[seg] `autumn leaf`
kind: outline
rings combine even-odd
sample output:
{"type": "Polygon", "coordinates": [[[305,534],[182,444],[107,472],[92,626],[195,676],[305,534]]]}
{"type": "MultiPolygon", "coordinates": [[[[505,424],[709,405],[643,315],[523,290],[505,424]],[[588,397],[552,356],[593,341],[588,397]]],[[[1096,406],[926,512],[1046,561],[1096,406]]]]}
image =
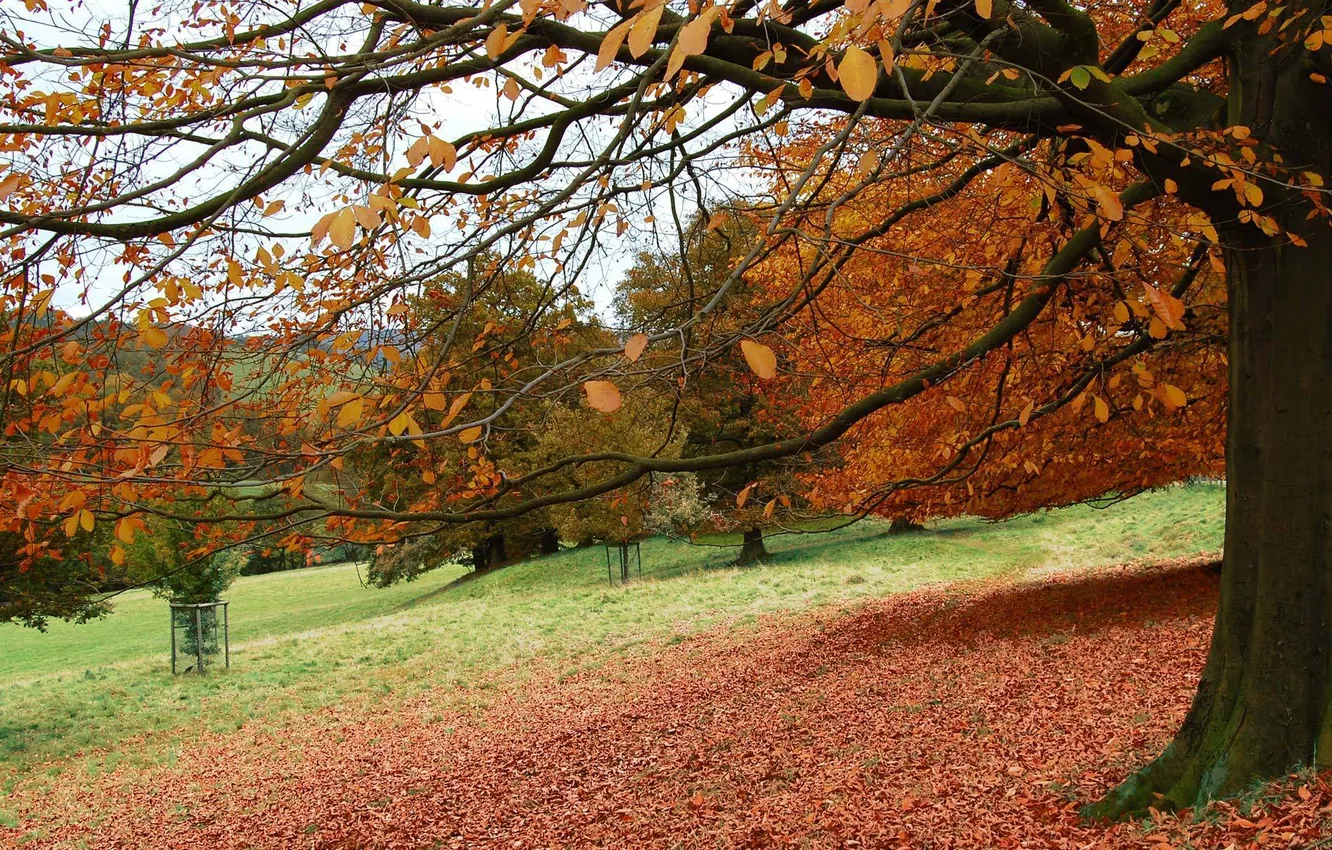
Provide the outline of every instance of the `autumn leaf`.
{"type": "Polygon", "coordinates": [[[987,20],[991,18],[993,13],[992,6],[992,0],[975,0],[975,8],[979,17],[987,20]]]}
{"type": "Polygon", "coordinates": [[[1149,284],[1144,283],[1144,288],[1148,301],[1156,315],[1166,327],[1175,330],[1183,330],[1185,326],[1182,320],[1186,310],[1184,303],[1170,293],[1161,291],[1149,284]]]}
{"type": "Polygon", "coordinates": [[[610,30],[602,40],[595,65],[594,71],[601,71],[611,64],[628,34],[632,19],[621,22],[610,30]]]}
{"type": "Polygon", "coordinates": [[[1018,418],[1019,426],[1024,427],[1027,425],[1035,408],[1035,404],[1034,400],[1029,400],[1020,413],[1018,418]]]}
{"type": "Polygon", "coordinates": [[[483,431],[482,426],[472,426],[459,432],[458,437],[461,443],[471,443],[475,442],[481,438],[483,431]]]}
{"type": "Polygon", "coordinates": [[[1124,216],[1124,210],[1118,194],[1111,189],[1101,185],[1092,186],[1092,191],[1097,203],[1101,216],[1107,220],[1116,221],[1122,220],[1124,216]]]}
{"type": "Polygon", "coordinates": [[[338,426],[344,428],[350,428],[358,425],[363,416],[365,407],[364,398],[359,395],[341,405],[336,420],[338,426]]]}
{"type": "Polygon", "coordinates": [[[769,380],[776,377],[776,357],[771,348],[763,344],[750,340],[742,340],[740,344],[743,356],[750,369],[762,380],[769,380]]]}
{"type": "Polygon", "coordinates": [[[635,58],[639,58],[650,48],[665,7],[664,2],[635,16],[628,34],[628,44],[631,55],[635,58]]]}
{"type": "Polygon", "coordinates": [[[845,52],[837,68],[839,83],[850,98],[857,101],[864,101],[872,96],[877,84],[878,66],[872,56],[858,46],[852,45],[845,52]]]}
{"type": "Polygon", "coordinates": [[[1107,403],[1100,396],[1093,396],[1093,405],[1094,415],[1097,420],[1102,423],[1106,423],[1110,415],[1110,411],[1107,403]]]}
{"type": "Polygon", "coordinates": [[[328,226],[328,238],[335,247],[341,250],[348,250],[354,242],[356,229],[356,220],[352,209],[348,207],[337,212],[331,220],[328,226]]]}
{"type": "Polygon", "coordinates": [[[612,382],[601,380],[591,380],[583,383],[583,387],[589,407],[603,413],[613,413],[621,407],[621,395],[617,386],[612,382]]]}
{"type": "Polygon", "coordinates": [[[648,344],[648,338],[646,334],[640,333],[629,338],[624,345],[624,356],[631,362],[636,362],[640,357],[648,344]]]}
{"type": "Polygon", "coordinates": [[[1168,409],[1172,410],[1184,407],[1189,403],[1186,395],[1183,390],[1176,386],[1166,383],[1158,385],[1157,392],[1158,396],[1168,409]]]}
{"type": "Polygon", "coordinates": [[[140,330],[140,336],[144,343],[150,347],[156,349],[160,349],[167,345],[169,340],[167,334],[156,326],[148,325],[140,330]]]}
{"type": "Polygon", "coordinates": [[[739,491],[736,497],[735,504],[737,509],[743,508],[747,501],[757,482],[751,482],[739,491]]]}

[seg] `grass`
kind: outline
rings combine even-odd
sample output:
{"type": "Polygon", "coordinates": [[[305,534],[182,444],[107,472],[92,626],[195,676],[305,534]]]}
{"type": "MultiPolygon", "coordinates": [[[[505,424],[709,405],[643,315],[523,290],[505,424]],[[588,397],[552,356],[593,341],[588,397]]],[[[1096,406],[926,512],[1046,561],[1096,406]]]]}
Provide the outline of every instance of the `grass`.
{"type": "Polygon", "coordinates": [[[849,603],[934,582],[1215,551],[1221,546],[1224,495],[1220,487],[1199,486],[1154,492],[1102,510],[1081,506],[992,524],[966,519],[939,522],[923,533],[888,537],[885,523],[867,522],[828,534],[779,536],[768,541],[774,558],[760,568],[729,569],[734,550],[652,538],[641,545],[645,579],[623,588],[607,587],[603,549],[573,550],[519,564],[474,580],[455,582],[462,570],[443,570],[386,591],[361,587],[353,564],[240,579],[227,595],[231,602],[233,669],[204,677],[170,676],[166,603],[140,591],[123,595],[109,618],[80,627],[56,622],[47,634],[0,625],[0,793],[24,775],[104,771],[122,760],[170,761],[175,746],[204,730],[227,731],[253,722],[281,726],[320,708],[353,702],[403,699],[427,689],[469,687],[464,697],[473,700],[497,671],[520,679],[534,660],[567,670],[612,653],[650,651],[651,642],[729,622],[742,625],[763,613],[849,603]]]}

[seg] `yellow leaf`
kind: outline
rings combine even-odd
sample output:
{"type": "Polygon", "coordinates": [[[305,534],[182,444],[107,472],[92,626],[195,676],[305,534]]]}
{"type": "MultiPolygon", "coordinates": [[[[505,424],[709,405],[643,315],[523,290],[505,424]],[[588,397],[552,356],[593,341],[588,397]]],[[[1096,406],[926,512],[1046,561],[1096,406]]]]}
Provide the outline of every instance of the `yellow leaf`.
{"type": "Polygon", "coordinates": [[[619,409],[621,405],[621,395],[617,386],[613,382],[598,380],[584,382],[583,386],[589,406],[602,413],[611,413],[619,409]]]}
{"type": "Polygon", "coordinates": [[[975,0],[975,8],[978,15],[982,18],[987,20],[991,18],[993,13],[992,4],[992,0],[975,0]]]}
{"type": "Polygon", "coordinates": [[[441,428],[446,427],[452,422],[469,401],[472,396],[473,392],[467,392],[458,398],[451,404],[447,414],[443,419],[440,425],[441,428]]]}
{"type": "Polygon", "coordinates": [[[963,401],[956,397],[950,395],[946,397],[946,402],[950,407],[959,412],[965,412],[966,406],[963,401]]]}
{"type": "Polygon", "coordinates": [[[86,509],[81,509],[78,514],[79,524],[85,531],[91,532],[94,528],[95,518],[92,512],[86,509]]]}
{"type": "Polygon", "coordinates": [[[332,244],[340,250],[346,250],[351,247],[355,239],[356,221],[353,210],[349,207],[341,210],[335,214],[328,227],[328,235],[332,244]]]}
{"type": "Polygon", "coordinates": [[[407,429],[410,417],[404,409],[389,421],[388,428],[390,432],[393,436],[399,436],[407,429]]]}
{"type": "Polygon", "coordinates": [[[598,52],[598,56],[594,71],[600,71],[609,66],[614,60],[628,33],[631,21],[627,19],[610,30],[603,39],[598,52]]]}
{"type": "Polygon", "coordinates": [[[347,428],[352,427],[359,423],[364,413],[364,399],[358,396],[352,400],[345,403],[339,411],[336,422],[339,427],[347,428]]]}
{"type": "Polygon", "coordinates": [[[740,344],[743,356],[751,370],[762,380],[770,380],[776,376],[776,358],[771,348],[760,343],[749,340],[742,340],[740,344]]]}
{"type": "Polygon", "coordinates": [[[629,338],[624,345],[624,356],[631,362],[636,362],[640,357],[648,344],[648,338],[646,334],[640,333],[629,338]]]}
{"type": "Polygon", "coordinates": [[[1187,397],[1183,390],[1173,385],[1163,383],[1158,386],[1158,396],[1165,404],[1169,409],[1173,410],[1186,406],[1188,402],[1187,397]]]}
{"type": "Polygon", "coordinates": [[[115,565],[120,566],[124,564],[126,558],[124,548],[117,544],[112,547],[110,554],[111,560],[115,565]]]}
{"type": "Polygon", "coordinates": [[[476,442],[482,436],[483,430],[481,426],[474,426],[463,430],[459,434],[459,440],[464,443],[469,443],[476,442]]]}
{"type": "Polygon", "coordinates": [[[159,349],[165,346],[168,342],[167,334],[155,326],[149,325],[141,330],[140,335],[145,343],[152,348],[159,349]]]}
{"type": "Polygon", "coordinates": [[[446,408],[446,400],[443,393],[435,391],[428,391],[422,394],[423,405],[429,410],[442,411],[446,408]]]}
{"type": "Polygon", "coordinates": [[[639,13],[635,18],[628,34],[628,45],[632,56],[637,59],[644,54],[651,45],[665,7],[663,4],[639,13]]]}
{"type": "Polygon", "coordinates": [[[1107,422],[1109,418],[1110,412],[1109,408],[1106,402],[1098,396],[1093,396],[1094,408],[1094,414],[1097,420],[1103,423],[1107,422]]]}
{"type": "Polygon", "coordinates": [[[63,523],[62,527],[66,537],[73,537],[77,532],[79,528],[79,514],[74,514],[67,518],[63,523]]]}
{"type": "Polygon", "coordinates": [[[127,519],[122,519],[117,521],[115,528],[115,537],[126,544],[131,544],[134,542],[135,530],[134,524],[127,519]]]}
{"type": "Polygon", "coordinates": [[[847,48],[837,69],[840,84],[849,97],[857,101],[863,101],[872,96],[877,83],[878,65],[870,54],[857,46],[853,45],[847,48]]]}

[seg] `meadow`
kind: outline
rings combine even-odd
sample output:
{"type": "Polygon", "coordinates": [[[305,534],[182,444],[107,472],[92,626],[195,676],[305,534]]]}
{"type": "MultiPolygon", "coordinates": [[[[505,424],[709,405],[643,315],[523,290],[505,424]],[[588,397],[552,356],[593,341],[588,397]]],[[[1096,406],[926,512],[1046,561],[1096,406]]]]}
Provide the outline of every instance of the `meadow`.
{"type": "MultiPolygon", "coordinates": [[[[481,711],[488,688],[518,684],[538,666],[572,676],[614,658],[639,656],[724,624],[742,633],[768,613],[826,608],[834,612],[922,585],[1217,552],[1222,542],[1224,490],[1196,484],[1154,492],[1106,507],[1076,506],[992,524],[967,518],[934,523],[924,532],[890,537],[885,522],[867,521],[829,533],[779,535],[768,540],[773,559],[757,568],[729,568],[736,540],[712,539],[702,545],[657,538],[642,542],[643,578],[622,588],[608,586],[602,548],[572,549],[474,577],[450,567],[388,590],[362,587],[358,565],[344,564],[239,579],[226,596],[231,602],[232,669],[203,677],[170,675],[166,603],[143,590],[122,594],[109,618],[84,625],[53,623],[47,634],[14,626],[0,626],[0,792],[25,778],[57,782],[99,774],[121,763],[171,764],[180,748],[203,733],[293,726],[312,713],[332,706],[389,707],[424,691],[451,692],[481,711]]],[[[0,824],[11,818],[0,802],[0,824]]]]}

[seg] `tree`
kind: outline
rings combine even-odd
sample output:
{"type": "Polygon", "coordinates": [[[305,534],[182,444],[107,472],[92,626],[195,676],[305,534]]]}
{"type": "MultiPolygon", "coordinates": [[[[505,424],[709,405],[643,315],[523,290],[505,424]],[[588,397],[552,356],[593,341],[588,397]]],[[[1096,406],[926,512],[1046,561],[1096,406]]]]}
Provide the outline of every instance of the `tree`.
{"type": "MultiPolygon", "coordinates": [[[[756,318],[757,281],[743,278],[726,287],[731,270],[759,238],[744,208],[717,212],[710,221],[696,215],[687,225],[676,248],[654,252],[642,251],[617,287],[616,313],[623,327],[646,337],[689,323],[690,344],[708,350],[716,339],[731,339],[756,318]],[[705,321],[690,323],[690,318],[720,293],[705,321]]],[[[768,347],[744,340],[739,347],[722,345],[720,352],[694,368],[685,383],[672,389],[671,424],[682,435],[681,456],[702,457],[761,446],[800,432],[799,424],[779,398],[806,392],[805,381],[785,380],[781,395],[765,393],[761,385],[770,375],[758,374],[748,361],[754,357],[764,370],[768,347]]],[[[745,566],[767,559],[764,529],[780,525],[804,499],[794,463],[786,460],[742,463],[700,473],[697,478],[703,496],[713,508],[713,531],[741,530],[742,544],[735,563],[745,566]]],[[[822,452],[801,466],[833,469],[831,452],[822,452]]]]}
{"type": "MultiPolygon", "coordinates": [[[[983,430],[946,449],[935,471],[880,483],[895,492],[981,463],[995,443],[1083,399],[1099,422],[1112,411],[1087,384],[1188,328],[1198,307],[1194,266],[1164,262],[1140,300],[1121,291],[1122,244],[1156,256],[1176,240],[1217,254],[1228,279],[1227,535],[1222,597],[1211,651],[1192,712],[1170,750],[1093,811],[1104,814],[1199,802],[1306,763],[1325,765],[1332,720],[1328,502],[1332,470],[1327,329],[1332,321],[1332,241],[1324,198],[1332,159],[1324,5],[1112,0],[1086,9],[1057,0],[965,0],[587,5],[581,0],[521,0],[481,8],[396,0],[282,8],[205,2],[187,14],[169,6],[68,33],[69,16],[30,0],[26,20],[6,16],[0,58],[0,135],[7,160],[0,184],[5,323],[3,504],[27,504],[0,529],[33,538],[23,564],[35,568],[53,536],[147,512],[188,519],[189,510],[152,507],[165,491],[226,495],[239,480],[269,480],[300,503],[271,518],[365,524],[494,522],[624,489],[647,477],[803,457],[882,420],[888,409],[958,400],[1004,369],[1021,342],[1029,371],[1049,362],[1074,389],[1032,408],[1002,391],[983,430]],[[422,446],[461,438],[481,456],[512,408],[583,396],[595,411],[617,410],[623,393],[657,387],[750,340],[775,388],[804,355],[781,341],[796,322],[814,323],[830,283],[883,236],[928,232],[902,252],[925,254],[914,281],[898,280],[861,347],[889,381],[811,419],[805,433],[691,458],[599,451],[486,478],[457,500],[379,506],[352,493],[334,500],[304,486],[365,445],[422,446]],[[560,293],[588,277],[618,237],[673,226],[741,195],[762,237],[684,323],[646,336],[652,375],[624,345],[601,343],[522,363],[484,391],[446,381],[452,352],[501,352],[518,336],[558,340],[563,320],[542,301],[508,332],[460,330],[502,268],[531,271],[560,293]],[[688,332],[770,259],[793,263],[792,286],[761,304],[745,328],[695,345],[688,332]],[[1007,166],[1043,189],[1026,216],[929,218],[932,209],[1007,166]],[[412,327],[406,298],[469,259],[483,266],[432,327],[412,327]],[[155,352],[143,382],[103,386],[87,365],[135,343],[155,352]],[[219,350],[240,333],[274,378],[238,394],[219,350]],[[820,135],[794,180],[762,158],[793,131],[820,135]],[[1042,327],[1063,317],[1083,328],[1093,356],[1079,366],[1042,327]],[[495,103],[495,121],[443,122],[441,105],[463,93],[495,103]],[[881,194],[898,208],[857,224],[838,215],[852,199],[881,194]],[[435,355],[421,357],[378,331],[439,337],[435,355]],[[935,269],[963,270],[939,278],[936,303],[913,302],[935,269]],[[348,365],[379,358],[392,366],[370,380],[348,365]],[[1116,301],[1151,306],[1128,323],[1113,313],[1116,301]],[[560,487],[569,470],[594,467],[604,474],[560,487]],[[858,175],[831,198],[832,176],[858,175]]],[[[1158,416],[1192,404],[1180,386],[1152,381],[1158,416]]]]}

